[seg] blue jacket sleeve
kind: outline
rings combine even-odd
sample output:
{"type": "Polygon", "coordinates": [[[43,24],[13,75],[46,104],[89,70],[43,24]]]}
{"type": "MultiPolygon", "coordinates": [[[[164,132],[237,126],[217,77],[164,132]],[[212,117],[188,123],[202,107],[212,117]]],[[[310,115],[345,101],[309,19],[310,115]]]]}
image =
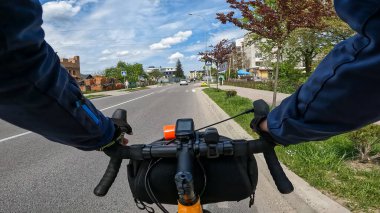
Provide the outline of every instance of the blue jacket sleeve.
{"type": "Polygon", "coordinates": [[[268,125],[270,133],[279,143],[286,145],[309,141],[323,140],[335,135],[351,131],[380,120],[380,0],[335,0],[335,8],[339,16],[357,32],[355,36],[338,44],[325,58],[305,84],[299,88],[297,92],[286,99],[268,115],[268,125]]]}
{"type": "Polygon", "coordinates": [[[0,1],[0,118],[20,127],[33,131],[53,141],[72,146],[84,150],[93,150],[111,142],[114,132],[114,126],[111,120],[107,118],[93,106],[91,102],[84,98],[75,81],[61,65],[59,59],[52,48],[44,40],[44,33],[41,27],[42,23],[42,9],[38,0],[12,0],[10,1],[0,1]]]}

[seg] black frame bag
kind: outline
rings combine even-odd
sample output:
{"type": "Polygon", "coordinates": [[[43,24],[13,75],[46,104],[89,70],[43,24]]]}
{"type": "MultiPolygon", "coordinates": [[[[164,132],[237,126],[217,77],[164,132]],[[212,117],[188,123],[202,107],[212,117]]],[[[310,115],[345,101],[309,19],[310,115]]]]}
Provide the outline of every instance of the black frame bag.
{"type": "MultiPolygon", "coordinates": [[[[253,196],[256,189],[258,178],[258,170],[256,161],[253,155],[249,157],[247,156],[236,157],[226,156],[221,156],[218,158],[208,158],[200,157],[194,161],[193,175],[195,192],[200,195],[201,203],[203,204],[227,201],[239,201],[251,197],[250,206],[253,204],[253,196]]],[[[166,159],[135,160],[131,159],[128,165],[128,179],[131,191],[135,199],[150,204],[155,203],[154,199],[159,203],[177,205],[178,194],[174,179],[177,168],[177,158],[166,159]]]]}

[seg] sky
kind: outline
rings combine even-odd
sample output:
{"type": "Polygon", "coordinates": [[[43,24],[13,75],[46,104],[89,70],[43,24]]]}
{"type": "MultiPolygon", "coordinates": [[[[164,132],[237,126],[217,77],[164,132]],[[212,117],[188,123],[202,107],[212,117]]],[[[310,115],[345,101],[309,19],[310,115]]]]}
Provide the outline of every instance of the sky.
{"type": "Polygon", "coordinates": [[[120,60],[130,63],[141,63],[146,68],[150,66],[174,67],[177,59],[181,60],[185,73],[191,70],[202,69],[202,63],[198,61],[197,53],[205,50],[206,46],[214,45],[222,39],[228,39],[232,40],[243,37],[246,32],[230,24],[223,25],[215,18],[217,12],[226,12],[230,10],[226,1],[222,0],[57,0],[40,0],[43,10],[43,17],[44,23],[42,27],[45,31],[45,39],[52,46],[59,56],[67,58],[76,55],[80,56],[82,74],[93,74],[98,73],[108,67],[114,66],[120,60]]]}

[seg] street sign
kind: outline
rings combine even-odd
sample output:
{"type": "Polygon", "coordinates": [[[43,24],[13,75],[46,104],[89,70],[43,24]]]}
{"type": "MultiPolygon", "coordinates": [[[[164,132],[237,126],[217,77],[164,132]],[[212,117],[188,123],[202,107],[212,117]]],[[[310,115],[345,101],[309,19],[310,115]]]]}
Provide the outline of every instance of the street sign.
{"type": "Polygon", "coordinates": [[[121,75],[124,76],[128,75],[127,74],[126,71],[121,71],[121,75]]]}

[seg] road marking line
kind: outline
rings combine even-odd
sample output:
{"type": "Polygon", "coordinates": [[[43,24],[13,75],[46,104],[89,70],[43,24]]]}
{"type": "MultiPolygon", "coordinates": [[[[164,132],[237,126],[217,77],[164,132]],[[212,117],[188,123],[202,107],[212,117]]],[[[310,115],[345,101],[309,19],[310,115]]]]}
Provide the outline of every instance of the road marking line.
{"type": "Polygon", "coordinates": [[[197,91],[194,89],[192,89],[192,92],[195,93],[197,91]]]}
{"type": "MultiPolygon", "coordinates": [[[[103,111],[111,108],[125,104],[142,98],[146,97],[155,93],[155,92],[151,93],[150,93],[146,95],[126,101],[112,106],[104,108],[98,111],[103,111]]],[[[3,142],[16,138],[33,133],[29,131],[27,132],[26,132],[16,135],[2,139],[0,139],[0,143],[3,142]]]]}
{"type": "Polygon", "coordinates": [[[108,107],[104,108],[98,111],[103,111],[111,108],[115,108],[114,107],[122,105],[136,100],[149,96],[155,93],[155,92],[151,93],[150,93],[146,95],[138,97],[139,98],[135,98],[121,103],[108,107]]]}
{"type": "Polygon", "coordinates": [[[5,141],[13,139],[19,137],[32,133],[32,132],[29,131],[27,132],[16,135],[6,138],[0,140],[0,144],[2,142],[6,142],[5,141]]]}

